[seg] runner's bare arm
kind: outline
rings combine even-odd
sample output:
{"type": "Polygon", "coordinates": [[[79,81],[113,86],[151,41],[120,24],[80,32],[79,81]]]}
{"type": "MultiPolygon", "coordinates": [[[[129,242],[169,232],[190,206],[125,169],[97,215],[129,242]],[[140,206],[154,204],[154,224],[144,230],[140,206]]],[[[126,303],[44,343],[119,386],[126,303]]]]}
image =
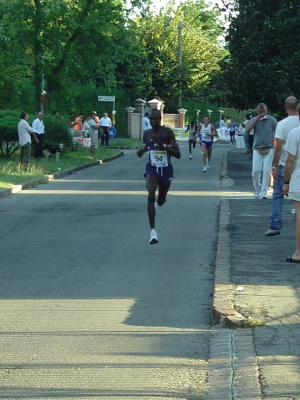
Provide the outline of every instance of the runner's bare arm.
{"type": "Polygon", "coordinates": [[[211,125],[211,128],[213,132],[213,136],[219,137],[218,136],[218,134],[216,129],[214,125],[211,125]]]}

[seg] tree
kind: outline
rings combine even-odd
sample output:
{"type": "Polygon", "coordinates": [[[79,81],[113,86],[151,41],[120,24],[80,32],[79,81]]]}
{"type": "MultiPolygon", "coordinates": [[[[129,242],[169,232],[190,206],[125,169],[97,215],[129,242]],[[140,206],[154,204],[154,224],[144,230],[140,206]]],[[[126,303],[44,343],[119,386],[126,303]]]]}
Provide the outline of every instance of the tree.
{"type": "Polygon", "coordinates": [[[164,100],[169,110],[178,108],[178,98],[181,90],[183,99],[200,96],[210,80],[211,73],[219,69],[218,63],[226,53],[217,38],[223,33],[218,21],[219,13],[216,9],[210,10],[204,0],[193,1],[189,0],[175,8],[172,1],[156,15],[141,16],[136,22],[143,34],[141,40],[146,51],[151,69],[149,76],[151,80],[152,87],[149,97],[158,97],[164,100]],[[182,67],[179,68],[178,45],[178,27],[181,22],[183,26],[181,38],[182,58],[182,67]]]}
{"type": "MultiPolygon", "coordinates": [[[[1,44],[1,60],[10,55],[7,59],[7,71],[11,66],[20,81],[30,79],[35,86],[35,111],[39,111],[42,86],[42,77],[44,77],[46,94],[44,109],[46,113],[50,111],[54,91],[69,98],[70,102],[74,87],[78,84],[89,82],[92,86],[104,84],[109,89],[117,86],[116,71],[120,59],[127,60],[129,49],[135,49],[135,60],[138,54],[138,47],[133,44],[129,46],[124,44],[129,31],[126,25],[125,10],[122,0],[79,0],[75,1],[65,0],[13,0],[3,0],[0,5],[0,37],[6,39],[1,44]],[[118,38],[122,38],[122,42],[119,46],[118,38]]],[[[13,86],[12,90],[16,90],[10,78],[6,82],[13,86]]],[[[135,5],[140,4],[138,0],[134,0],[135,5]]],[[[9,93],[10,89],[8,86],[5,92],[9,93]]],[[[132,68],[129,61],[127,65],[132,68]]]]}
{"type": "Polygon", "coordinates": [[[297,68],[300,62],[300,52],[296,33],[300,25],[300,3],[296,0],[266,0],[262,2],[258,0],[238,0],[238,14],[232,17],[232,21],[228,33],[227,40],[231,58],[230,70],[228,76],[232,105],[239,108],[246,108],[255,106],[258,102],[265,102],[271,110],[277,111],[281,108],[284,100],[289,95],[300,96],[299,80],[297,68]]]}

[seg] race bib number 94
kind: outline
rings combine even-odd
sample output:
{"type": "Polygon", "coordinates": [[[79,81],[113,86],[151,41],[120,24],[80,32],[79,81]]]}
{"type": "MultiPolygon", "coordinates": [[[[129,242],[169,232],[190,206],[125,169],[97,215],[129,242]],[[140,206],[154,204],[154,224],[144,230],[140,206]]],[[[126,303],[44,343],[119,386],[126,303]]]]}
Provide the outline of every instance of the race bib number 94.
{"type": "Polygon", "coordinates": [[[151,150],[150,157],[151,165],[155,166],[156,167],[164,167],[168,166],[167,154],[166,151],[162,150],[151,150]]]}

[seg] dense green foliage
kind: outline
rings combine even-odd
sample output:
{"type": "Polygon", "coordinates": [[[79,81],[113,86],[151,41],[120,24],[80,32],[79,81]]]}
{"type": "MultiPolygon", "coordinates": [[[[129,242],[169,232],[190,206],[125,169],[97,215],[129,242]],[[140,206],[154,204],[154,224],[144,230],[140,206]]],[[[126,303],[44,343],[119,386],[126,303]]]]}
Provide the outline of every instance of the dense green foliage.
{"type": "MultiPolygon", "coordinates": [[[[219,69],[218,61],[224,57],[224,52],[217,39],[222,30],[218,26],[219,11],[209,10],[203,0],[188,1],[175,8],[173,0],[158,14],[154,14],[149,11],[150,1],[132,0],[125,3],[121,0],[78,0],[74,2],[67,0],[2,0],[0,4],[0,58],[3,78],[0,83],[0,103],[2,108],[21,109],[38,112],[41,107],[41,101],[46,114],[58,110],[62,115],[75,114],[85,108],[85,113],[92,111],[88,104],[82,104],[82,90],[89,86],[92,90],[101,89],[103,95],[117,94],[123,98],[116,115],[125,114],[125,108],[137,98],[149,99],[155,97],[161,98],[169,110],[177,108],[176,100],[181,90],[183,99],[199,97],[209,82],[211,73],[219,69]],[[178,67],[178,23],[183,22],[181,42],[182,48],[182,67],[178,67]],[[46,91],[45,98],[41,98],[42,89],[46,91]]],[[[96,97],[91,101],[96,102],[96,97]]]]}
{"type": "Polygon", "coordinates": [[[44,143],[51,146],[56,146],[61,143],[67,148],[72,146],[72,137],[69,131],[69,127],[66,119],[60,116],[56,116],[46,115],[43,121],[45,128],[45,138],[44,143]]]}
{"type": "Polygon", "coordinates": [[[199,99],[203,94],[205,89],[210,82],[212,74],[219,69],[219,61],[227,54],[218,41],[218,37],[223,32],[218,23],[219,13],[217,9],[209,9],[204,0],[187,0],[175,8],[171,2],[158,15],[148,15],[135,20],[143,34],[141,38],[143,46],[147,54],[150,65],[149,78],[151,82],[151,90],[148,94],[148,99],[157,97],[163,100],[167,111],[173,111],[178,109],[180,93],[183,100],[190,98],[199,99]],[[181,56],[178,50],[181,45],[181,56]]]}
{"type": "Polygon", "coordinates": [[[9,158],[19,147],[17,125],[20,119],[20,112],[8,110],[0,110],[0,153],[1,157],[9,158]]]}
{"type": "Polygon", "coordinates": [[[176,6],[173,0],[158,12],[153,14],[149,1],[133,0],[126,2],[119,0],[106,1],[102,0],[1,0],[0,5],[0,60],[2,71],[0,83],[0,108],[25,109],[32,113],[39,111],[42,105],[46,113],[51,114],[55,109],[66,118],[83,111],[85,118],[94,108],[100,116],[104,111],[111,113],[112,103],[98,104],[97,95],[116,95],[116,128],[119,135],[126,136],[126,107],[133,105],[133,101],[138,98],[149,100],[155,97],[162,100],[165,106],[164,112],[176,112],[179,106],[192,105],[191,113],[207,104],[215,104],[216,108],[225,106],[246,109],[254,107],[263,100],[273,112],[282,110],[283,99],[289,95],[300,97],[300,85],[296,69],[300,61],[300,54],[295,33],[300,26],[300,2],[295,0],[223,0],[223,7],[209,7],[209,0],[187,0],[176,6]],[[221,12],[227,15],[229,24],[225,46],[220,37],[224,31],[221,12]],[[46,91],[45,98],[41,98],[42,89],[46,91]]]}
{"type": "Polygon", "coordinates": [[[224,0],[225,3],[238,10],[238,14],[233,14],[227,38],[230,55],[230,64],[225,76],[228,82],[230,100],[233,105],[241,109],[254,106],[261,101],[266,103],[271,110],[280,110],[286,97],[290,95],[300,96],[300,84],[298,70],[300,62],[300,51],[296,33],[300,27],[300,4],[298,0],[250,0],[229,1],[224,0]]]}

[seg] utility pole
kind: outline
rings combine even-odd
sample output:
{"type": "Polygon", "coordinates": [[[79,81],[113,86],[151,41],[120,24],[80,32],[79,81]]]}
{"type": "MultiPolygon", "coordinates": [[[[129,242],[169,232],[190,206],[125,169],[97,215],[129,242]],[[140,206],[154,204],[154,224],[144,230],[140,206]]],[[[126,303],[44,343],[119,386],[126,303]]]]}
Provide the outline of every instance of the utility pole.
{"type": "Polygon", "coordinates": [[[182,26],[183,26],[182,22],[179,22],[178,25],[178,78],[178,87],[179,91],[178,98],[178,107],[181,108],[181,104],[182,98],[181,100],[182,94],[182,81],[181,83],[182,75],[182,26]]]}

